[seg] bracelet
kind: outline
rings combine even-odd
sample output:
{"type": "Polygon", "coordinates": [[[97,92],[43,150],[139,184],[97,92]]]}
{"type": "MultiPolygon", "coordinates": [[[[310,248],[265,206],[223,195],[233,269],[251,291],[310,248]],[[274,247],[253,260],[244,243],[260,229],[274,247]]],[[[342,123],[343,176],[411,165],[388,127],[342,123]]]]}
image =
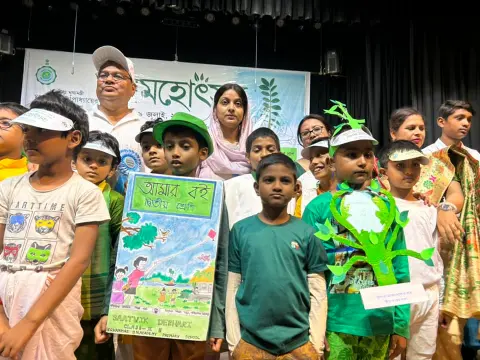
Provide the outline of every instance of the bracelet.
{"type": "Polygon", "coordinates": [[[452,203],[444,201],[445,202],[440,203],[438,207],[439,210],[446,211],[454,211],[454,213],[457,213],[458,210],[456,206],[452,203]]]}

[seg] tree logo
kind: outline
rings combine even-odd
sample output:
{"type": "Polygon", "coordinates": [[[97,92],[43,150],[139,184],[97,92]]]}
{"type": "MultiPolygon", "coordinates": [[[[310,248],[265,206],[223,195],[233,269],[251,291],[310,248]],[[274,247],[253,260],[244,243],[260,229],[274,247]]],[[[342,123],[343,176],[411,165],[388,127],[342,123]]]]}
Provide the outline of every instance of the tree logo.
{"type": "Polygon", "coordinates": [[[41,83],[43,85],[49,85],[55,82],[57,75],[55,69],[50,66],[49,64],[49,60],[45,60],[45,65],[39,68],[36,73],[36,77],[37,81],[41,83]]]}

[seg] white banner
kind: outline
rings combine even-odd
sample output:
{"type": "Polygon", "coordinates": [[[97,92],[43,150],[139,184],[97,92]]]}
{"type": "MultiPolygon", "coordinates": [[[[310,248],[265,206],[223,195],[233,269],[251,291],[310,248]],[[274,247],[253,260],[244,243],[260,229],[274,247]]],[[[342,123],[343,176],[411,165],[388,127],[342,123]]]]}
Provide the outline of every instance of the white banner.
{"type": "MultiPolygon", "coordinates": [[[[248,96],[251,117],[255,128],[263,126],[269,127],[277,133],[280,138],[282,147],[289,156],[296,157],[298,146],[296,138],[297,125],[301,118],[309,112],[310,101],[309,97],[310,81],[310,73],[300,72],[258,69],[176,62],[131,58],[135,66],[137,91],[130,104],[134,108],[146,119],[169,118],[177,111],[188,112],[207,121],[211,113],[214,93],[219,87],[228,82],[236,82],[245,88],[248,96]]],[[[75,66],[72,68],[72,54],[66,52],[26,49],[22,93],[22,104],[27,106],[36,97],[52,89],[63,89],[69,97],[88,111],[99,104],[96,95],[96,71],[90,54],[75,54],[75,66]]]]}

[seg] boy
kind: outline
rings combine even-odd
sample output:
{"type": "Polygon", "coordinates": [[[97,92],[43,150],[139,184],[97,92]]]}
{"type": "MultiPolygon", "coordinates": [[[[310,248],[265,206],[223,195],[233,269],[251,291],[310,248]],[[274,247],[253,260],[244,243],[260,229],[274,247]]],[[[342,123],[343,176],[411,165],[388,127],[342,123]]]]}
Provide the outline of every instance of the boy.
{"type": "Polygon", "coordinates": [[[0,182],[10,177],[23,174],[28,171],[27,164],[27,159],[22,152],[23,142],[23,133],[21,127],[12,123],[12,120],[25,113],[28,109],[19,104],[13,103],[0,103],[0,182]]]}
{"type": "Polygon", "coordinates": [[[92,131],[89,135],[88,142],[74,159],[74,166],[80,176],[97,186],[102,191],[104,200],[109,210],[111,220],[99,226],[99,235],[92,256],[91,263],[82,277],[82,304],[85,310],[82,320],[84,335],[80,346],[76,353],[78,358],[87,360],[104,359],[112,359],[113,353],[113,343],[110,341],[105,344],[94,345],[94,328],[96,324],[106,322],[106,316],[101,317],[108,312],[116,256],[114,252],[121,226],[124,201],[124,197],[112,189],[106,180],[113,176],[121,158],[118,141],[112,135],[98,131],[92,131]]]}
{"type": "MultiPolygon", "coordinates": [[[[169,170],[174,176],[196,177],[201,162],[213,153],[213,144],[207,128],[203,121],[189,114],[183,113],[175,113],[170,120],[156,124],[153,129],[153,138],[163,147],[169,170]]],[[[206,353],[206,347],[204,342],[133,336],[133,347],[135,360],[149,360],[153,359],[172,360],[204,360],[206,353]]],[[[219,241],[217,253],[213,296],[210,326],[210,345],[213,351],[219,352],[223,341],[225,331],[224,326],[225,319],[224,312],[226,280],[227,235],[219,235],[219,241]]],[[[228,225],[222,223],[220,232],[228,232],[228,225]]],[[[224,216],[222,222],[227,221],[224,216]]]]}
{"type": "Polygon", "coordinates": [[[323,351],[323,340],[325,327],[327,306],[326,301],[324,272],[326,268],[327,257],[321,241],[315,237],[313,228],[287,213],[288,204],[298,190],[295,164],[287,155],[276,153],[263,158],[258,165],[256,175],[255,190],[262,203],[262,209],[260,213],[237,222],[230,233],[227,302],[227,337],[234,360],[248,359],[253,360],[274,359],[278,357],[298,359],[319,359],[323,351]],[[308,340],[311,331],[312,343],[308,340]]]}
{"type": "MultiPolygon", "coordinates": [[[[436,229],[437,208],[425,205],[422,200],[417,200],[413,195],[413,188],[420,176],[421,170],[421,165],[427,165],[429,160],[414,143],[404,140],[400,140],[391,143],[380,152],[379,159],[381,167],[380,172],[388,181],[390,185],[390,192],[394,196],[397,207],[401,212],[408,211],[409,222],[404,229],[406,245],[409,250],[421,251],[427,248],[438,248],[438,237],[436,229]]],[[[419,283],[423,285],[428,296],[428,302],[411,304],[410,331],[410,338],[406,352],[407,359],[432,359],[435,352],[439,313],[439,287],[443,272],[443,263],[437,250],[433,258],[434,266],[429,266],[424,262],[414,258],[409,258],[410,279],[412,283],[419,283]]]]}
{"type": "Polygon", "coordinates": [[[81,276],[88,267],[98,234],[99,224],[109,220],[108,210],[99,189],[72,171],[72,160],[87,141],[88,131],[88,117],[82,109],[59,92],[54,90],[36,98],[31,104],[31,110],[12,121],[23,126],[24,134],[24,149],[30,161],[39,165],[38,171],[7,179],[0,183],[0,245],[3,249],[3,258],[0,262],[0,299],[3,303],[1,309],[3,316],[0,344],[1,355],[5,357],[31,359],[75,359],[74,352],[82,338],[81,318],[83,311],[80,301],[81,276]],[[7,248],[9,253],[16,248],[14,256],[7,256],[7,248]]]}
{"type": "MultiPolygon", "coordinates": [[[[230,230],[236,222],[260,212],[262,208],[261,201],[254,190],[255,174],[258,164],[263,157],[280,151],[280,142],[278,136],[269,128],[262,127],[255,130],[247,137],[246,144],[246,152],[247,160],[252,168],[252,173],[235,177],[224,182],[225,192],[225,202],[228,214],[230,230]]],[[[294,199],[290,207],[293,208],[294,199]]]]}
{"type": "MultiPolygon", "coordinates": [[[[376,286],[378,276],[368,262],[356,261],[343,277],[330,275],[327,279],[327,289],[329,305],[327,323],[327,338],[330,348],[329,358],[336,359],[343,357],[369,360],[384,359],[390,355],[391,360],[399,355],[406,348],[406,339],[409,334],[409,305],[405,305],[375,310],[365,310],[359,293],[361,289],[376,286]]],[[[362,191],[370,184],[374,163],[373,147],[377,142],[366,127],[362,126],[343,109],[349,121],[338,126],[331,140],[329,152],[332,166],[335,172],[335,180],[342,189],[347,188],[353,190],[340,202],[332,205],[338,207],[341,202],[340,210],[351,215],[346,219],[357,226],[352,226],[352,231],[361,232],[357,228],[366,226],[365,231],[383,230],[383,224],[376,217],[378,208],[374,204],[372,198],[377,195],[372,191],[362,191]]],[[[319,227],[329,220],[333,232],[349,239],[352,244],[357,244],[354,248],[332,240],[324,242],[329,258],[329,263],[337,267],[350,265],[349,259],[354,257],[365,258],[365,254],[352,234],[334,216],[330,208],[333,197],[332,192],[327,192],[313,199],[306,207],[303,218],[308,224],[319,227]]],[[[393,258],[393,270],[387,272],[399,282],[408,282],[408,260],[403,256],[393,258]]],[[[406,247],[401,229],[393,247],[394,250],[406,247]]],[[[385,247],[392,234],[391,229],[386,234],[385,247]]]]}
{"type": "Polygon", "coordinates": [[[137,142],[141,145],[143,161],[148,168],[151,169],[151,173],[158,174],[166,174],[168,169],[168,165],[166,161],[163,149],[159,144],[153,137],[153,129],[156,124],[163,122],[163,120],[159,118],[159,119],[148,121],[143,125],[141,126],[140,133],[136,135],[135,140],[137,142]]]}
{"type": "Polygon", "coordinates": [[[480,161],[480,153],[476,150],[467,147],[461,142],[468,134],[471,128],[472,119],[475,114],[476,113],[471,104],[465,101],[457,100],[447,100],[439,107],[439,116],[437,120],[437,125],[442,129],[442,133],[439,139],[433,144],[423,149],[424,154],[429,154],[449,146],[456,145],[468,151],[472,157],[479,161],[480,161]]]}

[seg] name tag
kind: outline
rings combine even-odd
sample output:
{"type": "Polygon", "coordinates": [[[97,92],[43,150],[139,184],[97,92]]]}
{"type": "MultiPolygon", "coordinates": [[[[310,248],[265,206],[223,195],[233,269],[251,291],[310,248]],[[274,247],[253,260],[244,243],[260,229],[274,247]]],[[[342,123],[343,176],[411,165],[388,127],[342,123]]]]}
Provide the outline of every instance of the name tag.
{"type": "Polygon", "coordinates": [[[422,284],[404,283],[392,285],[367,288],[360,290],[361,297],[366,310],[402,305],[407,304],[423,302],[429,300],[422,284]]]}

